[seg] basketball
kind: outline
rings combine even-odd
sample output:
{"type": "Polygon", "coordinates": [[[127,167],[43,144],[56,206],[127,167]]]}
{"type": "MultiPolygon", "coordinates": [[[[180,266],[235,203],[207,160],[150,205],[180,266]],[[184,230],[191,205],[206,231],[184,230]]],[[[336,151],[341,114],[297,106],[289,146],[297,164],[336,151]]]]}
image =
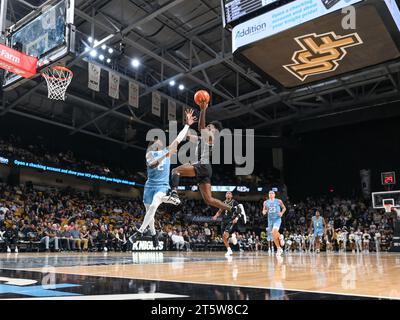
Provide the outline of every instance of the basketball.
{"type": "Polygon", "coordinates": [[[208,104],[210,101],[210,96],[208,92],[204,90],[200,90],[195,93],[194,98],[195,103],[200,106],[204,104],[208,104]]]}

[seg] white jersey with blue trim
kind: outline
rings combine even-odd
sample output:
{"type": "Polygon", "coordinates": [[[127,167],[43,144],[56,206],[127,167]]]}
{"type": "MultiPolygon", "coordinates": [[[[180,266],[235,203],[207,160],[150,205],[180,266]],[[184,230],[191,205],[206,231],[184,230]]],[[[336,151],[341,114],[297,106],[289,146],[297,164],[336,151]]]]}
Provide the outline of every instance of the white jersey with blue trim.
{"type": "Polygon", "coordinates": [[[168,153],[168,149],[164,149],[159,151],[151,151],[146,155],[147,161],[147,175],[148,177],[146,182],[146,186],[150,187],[165,186],[169,187],[170,173],[170,168],[171,162],[169,157],[164,158],[162,162],[155,168],[151,168],[149,165],[152,161],[156,160],[162,157],[168,153]]]}

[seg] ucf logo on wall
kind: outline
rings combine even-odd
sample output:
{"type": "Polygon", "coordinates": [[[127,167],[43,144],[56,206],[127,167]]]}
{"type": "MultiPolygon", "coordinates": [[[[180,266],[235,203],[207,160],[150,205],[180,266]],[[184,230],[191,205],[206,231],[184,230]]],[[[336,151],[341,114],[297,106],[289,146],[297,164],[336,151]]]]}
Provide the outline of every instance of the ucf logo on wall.
{"type": "Polygon", "coordinates": [[[299,44],[302,49],[294,52],[292,59],[294,63],[282,66],[288,71],[300,80],[304,81],[310,76],[331,72],[337,69],[341,61],[348,53],[347,48],[363,44],[363,42],[358,34],[354,33],[342,36],[335,34],[335,31],[318,35],[314,33],[305,35],[295,38],[295,41],[299,44]]]}

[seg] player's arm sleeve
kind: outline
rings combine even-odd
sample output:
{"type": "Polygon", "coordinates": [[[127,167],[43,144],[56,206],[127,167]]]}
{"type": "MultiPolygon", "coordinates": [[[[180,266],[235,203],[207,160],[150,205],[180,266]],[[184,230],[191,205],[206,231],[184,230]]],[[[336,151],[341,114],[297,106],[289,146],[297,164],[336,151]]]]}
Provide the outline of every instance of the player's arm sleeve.
{"type": "Polygon", "coordinates": [[[173,143],[177,142],[178,144],[183,141],[186,137],[189,129],[189,125],[186,124],[182,130],[180,132],[177,137],[174,141],[173,143]]]}

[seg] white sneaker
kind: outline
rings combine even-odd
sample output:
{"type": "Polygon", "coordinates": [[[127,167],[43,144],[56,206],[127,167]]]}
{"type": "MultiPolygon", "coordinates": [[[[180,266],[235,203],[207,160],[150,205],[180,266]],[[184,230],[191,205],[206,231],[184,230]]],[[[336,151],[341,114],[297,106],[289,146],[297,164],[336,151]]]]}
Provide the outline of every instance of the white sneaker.
{"type": "Polygon", "coordinates": [[[108,248],[106,247],[104,247],[103,250],[104,252],[108,252],[108,248]]]}
{"type": "Polygon", "coordinates": [[[231,237],[232,241],[232,244],[235,245],[236,245],[238,241],[237,240],[236,234],[234,232],[231,237]]]}
{"type": "Polygon", "coordinates": [[[175,192],[170,193],[172,194],[162,197],[162,202],[169,204],[171,204],[177,206],[181,203],[181,199],[180,201],[178,194],[175,192]]]}
{"type": "Polygon", "coordinates": [[[18,249],[19,248],[15,247],[15,253],[18,253],[18,249]]]}
{"type": "Polygon", "coordinates": [[[280,243],[281,247],[284,247],[285,243],[283,235],[281,234],[279,238],[280,239],[280,243]]]}
{"type": "Polygon", "coordinates": [[[282,248],[278,248],[277,251],[276,255],[277,257],[281,257],[283,253],[283,252],[282,248]]]}
{"type": "Polygon", "coordinates": [[[7,247],[7,253],[11,253],[11,251],[10,247],[7,247]]]}
{"type": "Polygon", "coordinates": [[[247,224],[247,217],[246,213],[244,209],[244,206],[241,204],[237,205],[239,206],[241,212],[241,216],[243,220],[244,224],[247,224]]]}
{"type": "Polygon", "coordinates": [[[233,253],[231,248],[229,248],[225,254],[225,256],[231,256],[233,253]]]}
{"type": "Polygon", "coordinates": [[[272,255],[270,254],[272,253],[270,249],[268,251],[268,255],[272,255]]]}

